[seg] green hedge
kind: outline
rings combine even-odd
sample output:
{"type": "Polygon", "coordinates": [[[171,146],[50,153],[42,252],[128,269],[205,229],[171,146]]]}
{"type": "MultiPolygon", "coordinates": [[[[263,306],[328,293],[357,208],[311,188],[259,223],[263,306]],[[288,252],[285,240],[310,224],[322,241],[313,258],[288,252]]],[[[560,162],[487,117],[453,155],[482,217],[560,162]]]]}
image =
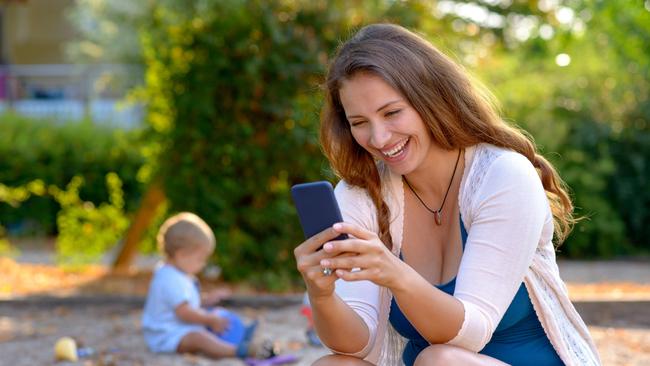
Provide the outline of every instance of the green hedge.
{"type": "Polygon", "coordinates": [[[307,9],[296,9],[276,1],[215,1],[192,5],[183,2],[162,4],[154,7],[152,24],[143,28],[144,52],[147,69],[148,120],[157,137],[151,149],[162,151],[157,160],[172,211],[190,210],[202,216],[214,229],[217,239],[217,257],[227,280],[248,279],[265,287],[284,286],[295,277],[292,250],[302,239],[288,191],[292,183],[322,178],[326,164],[319,151],[316,132],[319,98],[315,88],[323,71],[323,59],[335,43],[336,27],[321,4],[307,9]],[[277,17],[281,12],[287,17],[284,21],[277,17]]]}
{"type": "MultiPolygon", "coordinates": [[[[322,99],[317,86],[322,81],[325,65],[337,42],[360,25],[386,19],[418,29],[445,49],[467,56],[475,53],[470,45],[484,48],[482,33],[473,38],[451,30],[459,19],[434,19],[420,15],[428,9],[425,2],[400,2],[364,1],[351,5],[338,2],[227,0],[209,0],[189,6],[180,0],[152,5],[149,19],[141,26],[146,74],[144,92],[149,108],[148,122],[152,132],[150,170],[162,175],[172,211],[191,210],[204,217],[215,230],[218,239],[217,254],[227,279],[252,279],[270,287],[296,276],[291,251],[302,240],[288,192],[291,183],[330,177],[316,141],[317,117],[322,99]]],[[[648,119],[643,104],[629,105],[628,112],[621,113],[603,87],[601,70],[609,70],[611,59],[577,58],[574,66],[559,71],[552,59],[560,52],[589,55],[591,51],[602,54],[604,50],[589,39],[574,38],[568,31],[545,43],[536,38],[514,49],[501,38],[490,51],[490,58],[477,65],[475,71],[482,73],[490,88],[499,92],[507,116],[531,131],[548,157],[554,162],[573,190],[579,214],[586,216],[560,251],[564,255],[579,257],[611,256],[646,251],[647,245],[648,196],[644,188],[648,173],[647,133],[642,127],[623,133],[612,128],[617,120],[648,119]],[[582,106],[580,114],[575,112],[574,104],[582,106]]],[[[624,86],[626,60],[619,60],[617,79],[624,86]]],[[[507,36],[485,29],[493,38],[507,36]]],[[[635,83],[646,94],[648,84],[635,83]]]]}
{"type": "MultiPolygon", "coordinates": [[[[126,209],[130,211],[136,210],[142,188],[136,176],[144,161],[139,150],[139,133],[112,129],[87,122],[76,122],[58,123],[47,120],[37,120],[10,114],[2,114],[0,118],[0,183],[10,187],[18,187],[38,178],[48,185],[64,187],[76,176],[82,177],[84,181],[79,194],[83,200],[92,202],[98,205],[109,200],[109,194],[105,180],[108,172],[116,172],[123,183],[126,209]]],[[[50,196],[34,196],[15,208],[5,204],[0,204],[0,221],[8,230],[23,234],[54,234],[56,230],[56,216],[61,206],[50,196]]]]}

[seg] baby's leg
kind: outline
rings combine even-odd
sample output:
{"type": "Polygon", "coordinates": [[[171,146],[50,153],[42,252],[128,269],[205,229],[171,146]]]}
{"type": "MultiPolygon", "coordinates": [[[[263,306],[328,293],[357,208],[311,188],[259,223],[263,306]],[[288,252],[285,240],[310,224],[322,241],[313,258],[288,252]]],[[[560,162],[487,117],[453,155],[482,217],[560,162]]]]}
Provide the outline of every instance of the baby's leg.
{"type": "Polygon", "coordinates": [[[177,349],[178,353],[201,353],[209,357],[214,359],[228,357],[235,357],[236,350],[236,346],[221,340],[206,330],[207,331],[202,331],[190,332],[182,338],[177,349]]]}

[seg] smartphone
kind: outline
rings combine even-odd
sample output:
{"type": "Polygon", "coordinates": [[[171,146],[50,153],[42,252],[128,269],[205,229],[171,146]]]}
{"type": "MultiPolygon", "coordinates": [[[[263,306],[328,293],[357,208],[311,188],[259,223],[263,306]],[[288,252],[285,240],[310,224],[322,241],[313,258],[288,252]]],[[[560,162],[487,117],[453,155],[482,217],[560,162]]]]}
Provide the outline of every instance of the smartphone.
{"type": "MultiPolygon", "coordinates": [[[[305,238],[309,238],[330,227],[335,223],[343,221],[341,215],[340,210],[335,197],[332,185],[326,181],[313,182],[294,185],[291,189],[292,198],[296,207],[305,238]]],[[[333,240],[342,240],[348,238],[347,234],[342,234],[333,240]]]]}

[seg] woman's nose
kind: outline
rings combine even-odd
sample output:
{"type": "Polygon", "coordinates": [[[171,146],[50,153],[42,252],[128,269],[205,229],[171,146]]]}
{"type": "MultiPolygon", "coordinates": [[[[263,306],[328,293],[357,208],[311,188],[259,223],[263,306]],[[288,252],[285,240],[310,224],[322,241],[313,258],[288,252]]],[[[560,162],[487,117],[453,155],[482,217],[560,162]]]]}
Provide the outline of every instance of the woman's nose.
{"type": "Polygon", "coordinates": [[[372,123],[371,132],[371,138],[370,142],[371,146],[377,149],[382,149],[390,140],[390,131],[380,122],[372,123]]]}

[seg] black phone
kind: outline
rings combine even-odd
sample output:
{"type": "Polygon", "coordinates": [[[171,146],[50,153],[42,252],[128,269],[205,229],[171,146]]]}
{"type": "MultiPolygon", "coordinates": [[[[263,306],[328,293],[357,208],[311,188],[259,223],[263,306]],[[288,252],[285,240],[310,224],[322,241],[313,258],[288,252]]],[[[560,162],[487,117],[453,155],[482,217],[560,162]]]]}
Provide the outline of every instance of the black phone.
{"type": "MultiPolygon", "coordinates": [[[[292,198],[296,207],[305,238],[309,238],[330,227],[335,223],[343,221],[341,215],[340,210],[335,197],[332,185],[326,181],[313,182],[294,185],[291,189],[292,198]]],[[[342,240],[348,238],[347,234],[342,234],[333,240],[342,240]]]]}

